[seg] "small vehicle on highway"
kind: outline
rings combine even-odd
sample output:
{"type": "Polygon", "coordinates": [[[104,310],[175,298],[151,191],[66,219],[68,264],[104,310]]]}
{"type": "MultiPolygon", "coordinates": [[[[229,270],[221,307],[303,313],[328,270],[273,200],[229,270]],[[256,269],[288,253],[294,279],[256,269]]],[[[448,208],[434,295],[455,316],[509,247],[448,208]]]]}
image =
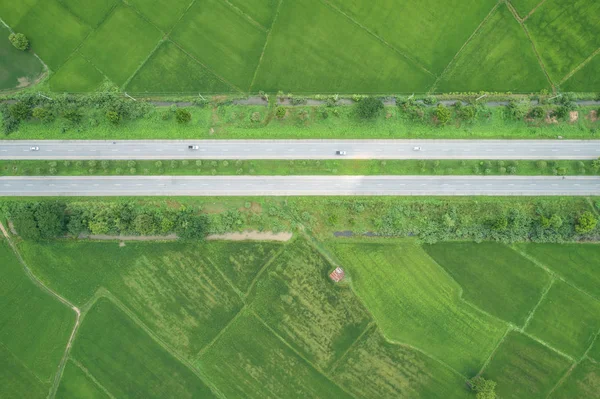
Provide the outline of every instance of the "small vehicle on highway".
{"type": "Polygon", "coordinates": [[[37,146],[31,146],[30,149],[30,151],[39,151],[39,147],[37,146]]]}
{"type": "Polygon", "coordinates": [[[422,149],[422,147],[418,146],[413,147],[413,150],[416,151],[421,151],[422,149]]]}
{"type": "Polygon", "coordinates": [[[348,154],[347,153],[346,151],[338,150],[337,152],[336,150],[336,155],[344,156],[348,154]]]}
{"type": "Polygon", "coordinates": [[[198,150],[199,148],[199,146],[197,145],[189,145],[188,148],[190,150],[198,150]]]}

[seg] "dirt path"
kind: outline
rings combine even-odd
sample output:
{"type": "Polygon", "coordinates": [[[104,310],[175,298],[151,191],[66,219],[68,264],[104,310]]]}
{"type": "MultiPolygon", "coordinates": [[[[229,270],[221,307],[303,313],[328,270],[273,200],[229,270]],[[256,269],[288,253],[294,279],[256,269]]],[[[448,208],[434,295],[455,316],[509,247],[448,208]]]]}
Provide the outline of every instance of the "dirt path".
{"type": "Polygon", "coordinates": [[[65,305],[71,308],[76,314],[75,324],[68,341],[62,358],[59,364],[58,369],[53,382],[49,396],[52,399],[55,395],[65,366],[68,359],[69,353],[73,343],[75,336],[80,324],[81,310],[68,300],[47,286],[33,274],[21,256],[2,222],[0,220],[0,229],[21,265],[22,265],[26,274],[32,282],[44,291],[45,291],[65,305]]]}
{"type": "Polygon", "coordinates": [[[210,235],[205,238],[208,240],[218,240],[241,241],[249,240],[250,241],[275,241],[284,242],[288,241],[292,238],[293,234],[290,232],[279,232],[281,233],[250,231],[228,233],[222,234],[218,234],[210,235]]]}
{"type": "Polygon", "coordinates": [[[103,235],[81,235],[77,238],[81,239],[102,240],[108,240],[131,241],[168,241],[177,240],[178,236],[175,234],[170,234],[165,236],[125,236],[103,235]]]}

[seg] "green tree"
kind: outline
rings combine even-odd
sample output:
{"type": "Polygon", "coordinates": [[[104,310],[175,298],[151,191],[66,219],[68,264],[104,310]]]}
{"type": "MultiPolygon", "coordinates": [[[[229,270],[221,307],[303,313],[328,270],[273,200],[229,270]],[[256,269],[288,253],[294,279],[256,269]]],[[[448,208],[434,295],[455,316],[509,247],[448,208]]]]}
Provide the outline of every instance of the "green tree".
{"type": "Polygon", "coordinates": [[[586,211],[579,216],[576,223],[575,228],[576,232],[582,234],[589,233],[595,229],[598,221],[594,215],[590,211],[586,211]]]}
{"type": "Polygon", "coordinates": [[[64,203],[43,201],[37,207],[35,211],[35,217],[40,234],[40,238],[44,239],[48,239],[62,236],[66,233],[65,214],[65,207],[64,203]]]}
{"type": "Polygon", "coordinates": [[[17,121],[22,121],[26,120],[30,118],[32,113],[31,107],[26,103],[22,101],[18,101],[10,106],[9,111],[10,115],[17,121]]]}
{"type": "Polygon", "coordinates": [[[504,216],[498,218],[494,221],[491,228],[497,231],[504,231],[507,229],[508,225],[508,219],[504,216]]]}
{"type": "Polygon", "coordinates": [[[375,118],[384,108],[383,102],[379,99],[372,97],[367,97],[362,99],[357,103],[355,107],[357,116],[361,119],[367,120],[375,118]]]}
{"type": "Polygon", "coordinates": [[[182,108],[178,108],[175,112],[177,122],[181,124],[186,124],[190,122],[192,117],[191,113],[186,109],[182,108]]]}
{"type": "Polygon", "coordinates": [[[545,118],[546,113],[542,107],[541,106],[537,106],[533,108],[532,108],[529,113],[529,117],[535,119],[542,119],[544,116],[545,118]]]}
{"type": "Polygon", "coordinates": [[[563,221],[561,217],[557,214],[553,214],[550,219],[550,227],[551,227],[556,230],[557,229],[558,229],[563,225],[563,221]]]}
{"type": "Polygon", "coordinates": [[[443,105],[442,104],[438,104],[435,111],[435,115],[439,124],[444,125],[446,125],[451,119],[451,113],[449,109],[443,105]]]}
{"type": "Polygon", "coordinates": [[[135,231],[141,235],[150,235],[154,233],[157,229],[157,222],[153,215],[146,213],[141,213],[135,217],[133,224],[135,231]]]}
{"type": "Polygon", "coordinates": [[[476,399],[495,399],[496,397],[495,389],[497,384],[493,380],[488,380],[480,376],[476,376],[468,381],[468,383],[472,391],[476,392],[476,399]]]}
{"type": "Polygon", "coordinates": [[[9,40],[13,45],[16,48],[22,51],[28,50],[29,46],[29,41],[25,35],[21,33],[11,33],[9,36],[9,40]]]}
{"type": "Polygon", "coordinates": [[[121,120],[121,116],[118,112],[114,111],[107,111],[106,113],[106,117],[108,121],[114,125],[118,125],[119,124],[121,120]]]}
{"type": "Polygon", "coordinates": [[[280,119],[284,117],[286,113],[286,109],[283,107],[280,106],[276,108],[276,113],[275,111],[276,117],[280,119]]]}

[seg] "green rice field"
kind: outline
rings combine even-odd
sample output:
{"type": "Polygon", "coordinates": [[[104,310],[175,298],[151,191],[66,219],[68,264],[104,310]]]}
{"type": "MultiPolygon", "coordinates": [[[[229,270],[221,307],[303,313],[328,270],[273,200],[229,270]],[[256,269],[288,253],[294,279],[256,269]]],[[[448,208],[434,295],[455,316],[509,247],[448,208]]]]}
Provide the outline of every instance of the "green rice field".
{"type": "Polygon", "coordinates": [[[31,242],[12,237],[26,264],[41,281],[82,309],[82,321],[66,358],[61,362],[73,322],[73,312],[64,305],[50,301],[23,303],[21,299],[46,295],[29,281],[4,240],[0,248],[2,259],[12,259],[3,273],[15,280],[4,288],[16,299],[0,300],[1,316],[36,307],[40,310],[27,316],[32,325],[3,323],[0,333],[2,395],[10,397],[27,391],[30,398],[45,398],[50,390],[58,398],[168,397],[271,398],[472,398],[465,380],[479,373],[497,382],[497,394],[503,398],[540,398],[595,397],[600,379],[599,359],[600,303],[581,283],[599,274],[593,263],[600,258],[600,252],[594,244],[551,244],[552,252],[540,244],[507,245],[498,243],[444,242],[425,246],[411,239],[339,238],[316,242],[298,234],[288,242],[130,242],[63,239],[45,242],[31,242]],[[344,268],[347,277],[339,284],[327,278],[335,264],[344,268]],[[562,273],[565,268],[589,274],[562,273]]]}
{"type": "Polygon", "coordinates": [[[8,40],[9,30],[0,24],[0,91],[18,88],[22,87],[26,87],[36,82],[41,76],[44,70],[41,62],[30,52],[23,52],[16,49],[8,40]]]}
{"type": "MultiPolygon", "coordinates": [[[[58,92],[91,92],[97,90],[99,77],[133,94],[220,93],[292,92],[297,93],[402,93],[491,91],[524,93],[563,88],[573,91],[592,92],[600,90],[597,72],[600,26],[597,22],[600,5],[596,0],[511,0],[506,2],[493,0],[422,0],[418,2],[386,0],[257,0],[173,0],[91,0],[84,2],[73,0],[0,0],[0,18],[12,29],[27,35],[34,51],[51,70],[49,89],[58,92]]],[[[22,62],[15,56],[9,65],[0,64],[0,71],[15,69],[13,62],[22,62]]]]}

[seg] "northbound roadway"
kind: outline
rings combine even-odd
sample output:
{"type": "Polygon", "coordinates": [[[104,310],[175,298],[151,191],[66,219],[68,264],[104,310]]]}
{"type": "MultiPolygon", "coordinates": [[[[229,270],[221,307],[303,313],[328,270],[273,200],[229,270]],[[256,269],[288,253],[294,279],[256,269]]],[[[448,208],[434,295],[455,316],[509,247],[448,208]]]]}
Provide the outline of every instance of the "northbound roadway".
{"type": "Polygon", "coordinates": [[[352,195],[411,196],[466,196],[475,195],[498,196],[587,196],[600,194],[600,177],[592,176],[562,177],[504,176],[297,176],[135,176],[131,177],[119,176],[108,176],[104,177],[0,177],[0,196],[300,196],[348,196],[352,195]]]}
{"type": "Polygon", "coordinates": [[[418,140],[194,140],[94,141],[80,140],[66,141],[44,140],[28,141],[12,140],[0,140],[0,160],[67,160],[88,159],[105,160],[132,159],[136,160],[169,159],[322,159],[504,159],[571,159],[576,160],[595,159],[600,157],[600,140],[418,140]],[[337,156],[335,151],[346,151],[346,156],[337,156]],[[199,145],[197,150],[187,149],[191,145],[199,145]],[[40,150],[31,150],[35,146],[40,150]]]}

